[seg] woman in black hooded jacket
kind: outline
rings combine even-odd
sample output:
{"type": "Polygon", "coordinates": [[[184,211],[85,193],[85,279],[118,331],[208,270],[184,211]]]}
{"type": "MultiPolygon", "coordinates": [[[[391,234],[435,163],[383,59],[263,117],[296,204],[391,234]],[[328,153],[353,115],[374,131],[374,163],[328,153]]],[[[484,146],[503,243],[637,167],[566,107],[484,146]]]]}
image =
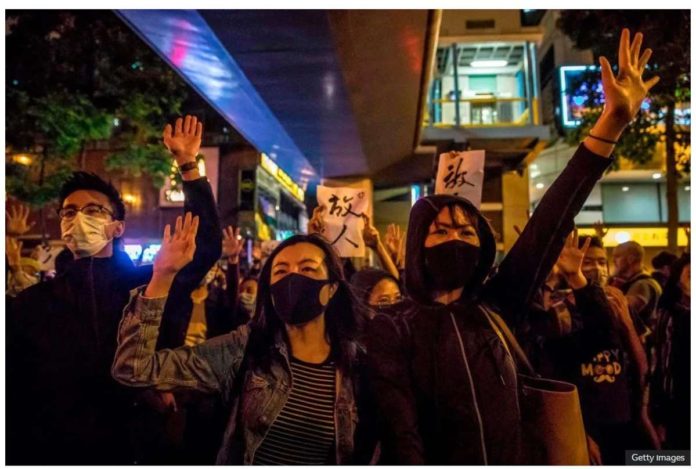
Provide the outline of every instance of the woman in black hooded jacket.
{"type": "Polygon", "coordinates": [[[619,49],[619,74],[615,77],[606,58],[600,58],[605,102],[603,114],[561,174],[544,196],[521,235],[494,275],[490,275],[496,252],[495,238],[488,222],[470,202],[456,196],[438,195],[421,198],[412,209],[408,225],[406,259],[406,290],[412,301],[408,308],[395,317],[380,314],[369,324],[367,343],[371,381],[383,421],[382,442],[382,462],[402,464],[505,464],[526,462],[521,451],[521,430],[515,365],[481,310],[482,303],[495,309],[513,330],[520,322],[531,296],[548,274],[573,226],[573,221],[597,181],[609,165],[613,144],[633,118],[657,77],[644,83],[641,76],[651,53],[649,49],[640,55],[642,35],[637,33],[631,45],[628,30],[623,30],[619,49]]]}

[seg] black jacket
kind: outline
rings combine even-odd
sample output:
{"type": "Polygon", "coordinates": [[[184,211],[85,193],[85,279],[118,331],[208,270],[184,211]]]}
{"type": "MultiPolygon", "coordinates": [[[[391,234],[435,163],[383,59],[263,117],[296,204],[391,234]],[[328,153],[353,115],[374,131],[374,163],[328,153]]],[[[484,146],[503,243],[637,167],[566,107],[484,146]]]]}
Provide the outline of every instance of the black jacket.
{"type": "MultiPolygon", "coordinates": [[[[111,377],[110,370],[115,352],[118,326],[131,290],[148,282],[152,272],[152,266],[135,267],[125,253],[117,251],[109,258],[85,258],[71,262],[63,273],[52,280],[38,284],[22,292],[16,299],[7,317],[7,463],[12,464],[131,464],[137,457],[130,439],[132,423],[130,419],[136,400],[135,391],[120,385],[111,377]]],[[[201,216],[201,228],[198,233],[197,246],[211,245],[210,249],[197,249],[193,262],[176,277],[173,291],[183,291],[197,285],[220,254],[220,230],[203,229],[204,225],[218,224],[215,206],[209,183],[204,179],[184,183],[187,209],[201,216]]]]}
{"type": "MultiPolygon", "coordinates": [[[[613,318],[613,314],[603,288],[591,282],[584,287],[573,291],[564,302],[571,316],[572,329],[564,336],[546,338],[542,352],[545,357],[545,362],[551,365],[545,377],[567,381],[577,385],[586,433],[593,437],[599,435],[598,430],[602,426],[627,424],[631,419],[631,404],[638,404],[638,410],[642,402],[642,396],[640,391],[631,396],[632,372],[633,364],[629,364],[619,325],[613,318]],[[575,302],[570,301],[571,295],[575,302]]],[[[548,312],[547,317],[553,316],[548,312]]]]}
{"type": "Polygon", "coordinates": [[[479,267],[462,298],[456,303],[446,306],[428,301],[428,286],[408,281],[409,269],[425,270],[422,247],[429,225],[443,206],[461,199],[441,194],[418,200],[411,212],[407,237],[407,293],[417,301],[395,318],[380,314],[370,323],[367,343],[371,380],[383,421],[382,445],[384,462],[402,464],[501,464],[523,462],[520,451],[521,431],[515,365],[478,307],[482,302],[494,307],[513,329],[524,320],[526,306],[547,275],[560,253],[565,238],[573,229],[573,221],[596,182],[610,163],[610,159],[595,155],[581,145],[566,168],[548,190],[519,238],[494,275],[486,282],[495,258],[495,238],[485,218],[479,214],[478,231],[481,244],[479,267]]]}

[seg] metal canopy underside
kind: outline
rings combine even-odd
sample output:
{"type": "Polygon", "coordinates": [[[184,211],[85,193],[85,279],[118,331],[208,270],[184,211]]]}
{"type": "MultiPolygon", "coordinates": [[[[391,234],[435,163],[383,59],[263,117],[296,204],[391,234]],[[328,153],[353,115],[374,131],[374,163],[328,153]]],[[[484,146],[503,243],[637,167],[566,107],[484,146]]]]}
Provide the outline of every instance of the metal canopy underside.
{"type": "Polygon", "coordinates": [[[417,133],[428,19],[426,10],[388,11],[360,11],[188,10],[120,10],[119,15],[249,141],[272,158],[299,183],[315,182],[318,177],[371,176],[381,169],[412,155],[417,133]]]}

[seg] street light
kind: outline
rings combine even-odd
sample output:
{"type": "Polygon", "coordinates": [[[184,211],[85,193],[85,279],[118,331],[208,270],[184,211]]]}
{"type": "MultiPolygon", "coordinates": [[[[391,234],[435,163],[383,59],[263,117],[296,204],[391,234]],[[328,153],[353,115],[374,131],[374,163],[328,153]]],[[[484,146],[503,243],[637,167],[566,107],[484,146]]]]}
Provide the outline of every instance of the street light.
{"type": "Polygon", "coordinates": [[[470,66],[476,68],[489,68],[504,67],[508,64],[507,60],[475,60],[471,62],[470,66]]]}
{"type": "Polygon", "coordinates": [[[14,162],[25,166],[28,166],[32,164],[33,160],[32,156],[29,154],[15,154],[12,158],[14,162]]]}

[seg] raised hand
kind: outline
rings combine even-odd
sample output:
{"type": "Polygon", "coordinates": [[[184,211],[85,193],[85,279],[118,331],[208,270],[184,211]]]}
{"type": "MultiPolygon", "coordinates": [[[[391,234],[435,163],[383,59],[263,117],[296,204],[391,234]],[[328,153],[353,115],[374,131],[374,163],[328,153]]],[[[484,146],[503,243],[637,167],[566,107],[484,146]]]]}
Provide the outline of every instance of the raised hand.
{"type": "Polygon", "coordinates": [[[364,222],[364,226],[362,234],[365,245],[372,249],[377,249],[380,243],[380,234],[378,230],[371,224],[371,220],[369,216],[363,213],[362,215],[364,222]]]}
{"type": "Polygon", "coordinates": [[[11,270],[15,270],[20,268],[21,255],[22,245],[23,243],[10,236],[6,236],[6,254],[9,266],[11,270]]]}
{"type": "Polygon", "coordinates": [[[602,221],[597,220],[593,225],[593,229],[594,227],[595,234],[600,240],[602,239],[608,234],[609,230],[610,229],[606,228],[602,222],[602,221]]]}
{"type": "Polygon", "coordinates": [[[388,225],[387,230],[384,241],[384,245],[392,258],[396,262],[399,257],[400,253],[400,246],[403,241],[405,237],[405,232],[402,231],[400,226],[392,223],[388,225]]]}
{"type": "Polygon", "coordinates": [[[192,261],[196,247],[195,240],[199,224],[199,216],[194,217],[188,211],[182,221],[182,216],[177,217],[173,234],[169,224],[165,226],[161,247],[155,259],[153,266],[153,276],[144,294],[148,297],[157,297],[166,296],[176,274],[185,266],[192,261]]]}
{"type": "Polygon", "coordinates": [[[624,126],[628,125],[636,115],[649,90],[658,83],[659,77],[655,76],[647,81],[643,81],[643,73],[652,53],[652,49],[646,49],[641,53],[643,34],[638,32],[631,43],[629,29],[623,29],[621,35],[618,54],[618,73],[615,77],[607,58],[603,56],[599,59],[601,67],[602,85],[605,98],[605,113],[624,126]]]}
{"type": "Polygon", "coordinates": [[[229,226],[223,230],[222,254],[227,257],[230,263],[234,264],[238,263],[239,256],[242,250],[243,245],[243,241],[240,235],[240,229],[229,226]]]}
{"type": "Polygon", "coordinates": [[[35,222],[27,223],[30,211],[27,205],[20,204],[10,206],[10,210],[6,212],[6,229],[8,234],[15,236],[19,236],[28,232],[35,224],[35,222]]]}
{"type": "Polygon", "coordinates": [[[181,216],[177,217],[173,234],[171,230],[171,225],[167,224],[164,231],[161,248],[155,259],[153,267],[153,273],[168,275],[174,275],[179,272],[182,268],[192,260],[196,247],[195,240],[199,223],[199,216],[193,217],[191,212],[187,212],[183,220],[181,216]]]}
{"type": "Polygon", "coordinates": [[[180,166],[188,162],[194,162],[199,151],[201,145],[203,130],[203,124],[197,120],[196,116],[186,115],[184,119],[177,118],[174,128],[169,124],[166,125],[163,132],[163,143],[167,148],[175,157],[177,164],[180,166]]]}
{"type": "Polygon", "coordinates": [[[579,247],[579,238],[577,228],[566,239],[565,244],[557,261],[556,266],[561,274],[564,276],[572,288],[576,289],[584,287],[587,283],[587,281],[581,270],[583,259],[590,245],[590,238],[586,239],[582,247],[579,247]]]}
{"type": "Polygon", "coordinates": [[[604,289],[610,306],[615,319],[619,325],[626,327],[633,323],[630,314],[628,301],[624,294],[620,290],[615,287],[607,286],[604,289]]]}
{"type": "Polygon", "coordinates": [[[406,234],[405,231],[401,237],[400,237],[398,249],[398,254],[395,261],[397,268],[402,270],[405,269],[406,244],[406,234]]]}
{"type": "Polygon", "coordinates": [[[308,223],[308,234],[317,234],[322,235],[325,231],[325,225],[322,216],[323,212],[326,210],[326,206],[321,205],[314,208],[311,218],[308,223]]]}

